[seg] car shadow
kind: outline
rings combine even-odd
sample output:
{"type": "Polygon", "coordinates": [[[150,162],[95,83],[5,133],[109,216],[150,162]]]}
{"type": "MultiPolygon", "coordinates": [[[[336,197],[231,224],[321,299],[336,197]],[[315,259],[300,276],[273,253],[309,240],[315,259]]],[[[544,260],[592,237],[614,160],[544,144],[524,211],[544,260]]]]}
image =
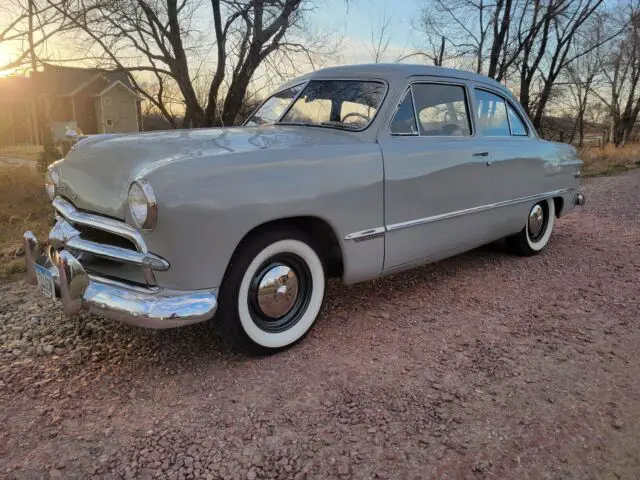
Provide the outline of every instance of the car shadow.
{"type": "MultiPolygon", "coordinates": [[[[490,262],[494,264],[513,259],[501,243],[496,242],[444,260],[404,272],[370,281],[346,286],[338,279],[330,280],[325,302],[319,321],[324,324],[334,322],[333,315],[339,312],[342,315],[364,310],[378,310],[393,297],[397,302],[397,296],[413,289],[416,285],[437,281],[447,277],[470,274],[490,262]]],[[[136,351],[147,350],[160,353],[165,359],[172,358],[177,362],[211,360],[215,359],[230,362],[243,362],[253,358],[236,350],[222,339],[214,325],[215,320],[180,328],[164,330],[148,330],[117,324],[105,319],[103,326],[107,329],[115,329],[121,332],[118,337],[127,337],[137,344],[136,351]]],[[[305,348],[303,342],[294,348],[305,348]]]]}

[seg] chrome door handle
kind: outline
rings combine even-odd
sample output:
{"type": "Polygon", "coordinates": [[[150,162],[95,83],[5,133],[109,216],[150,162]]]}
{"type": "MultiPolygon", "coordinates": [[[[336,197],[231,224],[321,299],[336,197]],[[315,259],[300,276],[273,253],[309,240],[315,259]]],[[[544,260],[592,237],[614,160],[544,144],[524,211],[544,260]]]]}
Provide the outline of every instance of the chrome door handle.
{"type": "Polygon", "coordinates": [[[489,152],[478,152],[476,153],[475,153],[471,156],[478,157],[485,157],[489,156],[489,152]]]}

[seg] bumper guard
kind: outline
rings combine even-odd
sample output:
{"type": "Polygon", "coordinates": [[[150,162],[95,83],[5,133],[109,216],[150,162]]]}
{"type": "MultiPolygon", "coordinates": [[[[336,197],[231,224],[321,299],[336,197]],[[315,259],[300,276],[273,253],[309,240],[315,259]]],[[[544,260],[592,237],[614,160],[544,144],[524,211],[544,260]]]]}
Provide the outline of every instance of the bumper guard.
{"type": "Polygon", "coordinates": [[[80,262],[68,251],[60,250],[55,257],[56,263],[44,253],[35,235],[28,230],[24,235],[24,247],[28,277],[31,284],[37,285],[36,264],[46,268],[52,276],[56,289],[56,295],[60,297],[65,314],[72,316],[84,310],[129,324],[149,328],[160,329],[177,327],[201,322],[213,317],[217,308],[216,292],[212,290],[184,291],[140,287],[88,274],[80,262]]]}

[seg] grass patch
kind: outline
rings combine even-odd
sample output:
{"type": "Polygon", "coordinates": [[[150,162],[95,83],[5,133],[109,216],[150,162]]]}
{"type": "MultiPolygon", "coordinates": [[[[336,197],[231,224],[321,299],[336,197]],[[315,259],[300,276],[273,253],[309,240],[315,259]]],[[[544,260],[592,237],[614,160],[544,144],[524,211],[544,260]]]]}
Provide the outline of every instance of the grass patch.
{"type": "Polygon", "coordinates": [[[580,156],[584,163],[582,170],[583,176],[602,176],[615,174],[636,168],[640,165],[640,144],[631,144],[623,147],[616,148],[612,145],[608,145],[603,149],[595,147],[585,147],[580,152],[580,156]]]}
{"type": "Polygon", "coordinates": [[[50,202],[43,185],[43,175],[37,169],[25,166],[15,167],[0,165],[0,279],[5,280],[15,275],[25,271],[22,247],[22,234],[27,230],[32,230],[40,239],[46,238],[52,222],[53,214],[50,202]]]}
{"type": "Polygon", "coordinates": [[[37,161],[39,157],[43,150],[41,146],[7,146],[5,147],[0,147],[0,157],[4,156],[5,157],[19,158],[27,160],[37,161]]]}

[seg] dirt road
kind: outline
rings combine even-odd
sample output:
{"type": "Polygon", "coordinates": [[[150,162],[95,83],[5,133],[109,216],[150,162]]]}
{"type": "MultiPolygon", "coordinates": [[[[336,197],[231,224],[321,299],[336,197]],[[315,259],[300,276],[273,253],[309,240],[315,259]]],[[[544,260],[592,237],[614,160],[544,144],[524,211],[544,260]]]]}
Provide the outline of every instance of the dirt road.
{"type": "Polygon", "coordinates": [[[23,283],[0,286],[0,476],[11,478],[249,478],[514,478],[636,479],[640,472],[640,171],[621,176],[590,180],[586,185],[587,207],[559,221],[547,252],[532,258],[515,258],[492,246],[408,273],[353,287],[332,286],[319,326],[297,348],[267,359],[253,359],[228,351],[206,325],[164,332],[143,331],[98,319],[63,319],[61,312],[23,283]]]}

